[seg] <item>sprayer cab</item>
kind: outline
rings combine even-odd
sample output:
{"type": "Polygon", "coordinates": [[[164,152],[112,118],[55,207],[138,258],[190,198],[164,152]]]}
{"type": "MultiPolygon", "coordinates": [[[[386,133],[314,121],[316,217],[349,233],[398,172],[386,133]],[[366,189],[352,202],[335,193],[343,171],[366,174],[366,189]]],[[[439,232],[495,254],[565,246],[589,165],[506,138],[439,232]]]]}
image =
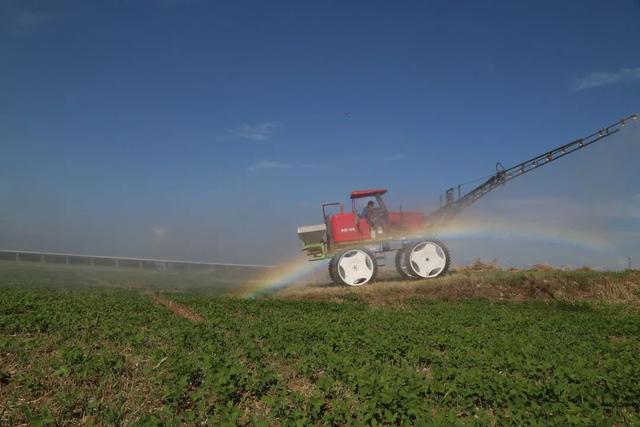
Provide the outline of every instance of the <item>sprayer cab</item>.
{"type": "Polygon", "coordinates": [[[299,227],[298,234],[304,244],[303,250],[309,255],[310,259],[315,260],[325,259],[335,250],[362,243],[396,239],[419,231],[425,225],[425,215],[421,212],[404,212],[401,207],[398,211],[389,211],[383,197],[387,190],[383,189],[369,189],[351,191],[351,211],[346,213],[343,204],[338,202],[322,204],[323,224],[299,227]],[[372,207],[366,207],[371,201],[372,207]]]}

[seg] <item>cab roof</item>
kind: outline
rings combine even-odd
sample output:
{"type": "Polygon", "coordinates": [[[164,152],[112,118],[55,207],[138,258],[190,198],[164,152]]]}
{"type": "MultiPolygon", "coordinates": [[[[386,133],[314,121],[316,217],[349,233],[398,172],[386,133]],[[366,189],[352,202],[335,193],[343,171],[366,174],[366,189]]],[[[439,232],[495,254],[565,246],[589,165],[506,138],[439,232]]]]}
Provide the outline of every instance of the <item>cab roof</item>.
{"type": "Polygon", "coordinates": [[[367,190],[356,190],[352,191],[350,198],[353,199],[361,198],[366,197],[371,197],[384,194],[388,191],[385,189],[369,189],[367,190]]]}

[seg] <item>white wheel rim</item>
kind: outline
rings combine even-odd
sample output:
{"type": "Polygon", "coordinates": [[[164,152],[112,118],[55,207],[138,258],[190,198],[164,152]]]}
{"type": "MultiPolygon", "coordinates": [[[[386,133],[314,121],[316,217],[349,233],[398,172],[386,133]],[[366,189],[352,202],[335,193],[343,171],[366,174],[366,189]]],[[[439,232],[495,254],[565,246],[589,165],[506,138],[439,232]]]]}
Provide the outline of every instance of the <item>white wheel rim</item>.
{"type": "Polygon", "coordinates": [[[351,250],[344,253],[340,258],[338,262],[338,272],[343,282],[350,286],[360,286],[369,282],[373,276],[374,272],[374,268],[373,261],[367,253],[361,250],[351,250]]]}
{"type": "Polygon", "coordinates": [[[445,252],[439,245],[433,242],[422,242],[413,247],[409,256],[409,261],[411,265],[411,271],[417,275],[424,278],[430,278],[435,277],[443,272],[447,261],[445,252]]]}

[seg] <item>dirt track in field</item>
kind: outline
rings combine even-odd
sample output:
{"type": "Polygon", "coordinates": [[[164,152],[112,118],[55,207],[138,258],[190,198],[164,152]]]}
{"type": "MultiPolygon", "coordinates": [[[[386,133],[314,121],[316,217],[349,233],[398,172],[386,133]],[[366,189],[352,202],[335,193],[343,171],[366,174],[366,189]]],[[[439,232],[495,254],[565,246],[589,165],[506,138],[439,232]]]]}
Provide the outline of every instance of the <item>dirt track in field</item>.
{"type": "Polygon", "coordinates": [[[170,299],[160,294],[156,293],[146,293],[152,301],[157,304],[162,305],[166,307],[170,310],[176,315],[183,318],[187,319],[195,323],[200,323],[205,320],[203,316],[195,312],[189,308],[170,299]]]}

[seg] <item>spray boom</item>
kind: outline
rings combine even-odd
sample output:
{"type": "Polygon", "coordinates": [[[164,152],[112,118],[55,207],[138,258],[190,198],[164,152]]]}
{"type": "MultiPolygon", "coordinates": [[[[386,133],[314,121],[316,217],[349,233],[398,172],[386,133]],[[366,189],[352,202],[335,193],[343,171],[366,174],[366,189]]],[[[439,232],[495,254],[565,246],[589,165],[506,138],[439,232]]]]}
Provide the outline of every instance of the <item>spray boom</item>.
{"type": "Polygon", "coordinates": [[[496,166],[496,173],[483,183],[464,195],[460,194],[460,185],[458,189],[458,199],[455,198],[454,188],[448,189],[445,194],[445,204],[430,215],[427,221],[431,227],[450,219],[482,197],[499,186],[515,178],[597,142],[618,132],[625,126],[628,121],[638,121],[638,114],[633,114],[597,131],[586,137],[578,139],[516,165],[506,169],[498,162],[496,166]]]}

